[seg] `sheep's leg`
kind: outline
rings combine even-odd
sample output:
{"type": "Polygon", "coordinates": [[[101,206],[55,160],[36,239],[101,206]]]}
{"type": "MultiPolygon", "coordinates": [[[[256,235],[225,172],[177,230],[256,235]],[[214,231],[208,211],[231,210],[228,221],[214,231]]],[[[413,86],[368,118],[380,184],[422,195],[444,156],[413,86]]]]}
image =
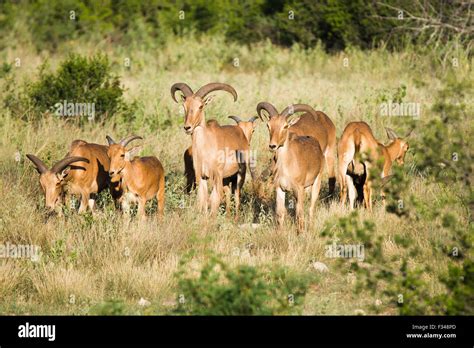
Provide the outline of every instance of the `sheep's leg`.
{"type": "Polygon", "coordinates": [[[321,185],[321,179],[322,175],[320,172],[316,178],[312,186],[311,191],[311,200],[309,213],[310,223],[312,223],[313,222],[314,210],[317,200],[318,199],[321,185]]]}
{"type": "Polygon", "coordinates": [[[251,176],[253,184],[257,179],[256,174],[256,172],[255,168],[256,168],[255,164],[255,160],[252,157],[250,152],[248,156],[248,161],[247,166],[251,176]]]}
{"type": "Polygon", "coordinates": [[[81,214],[87,211],[88,203],[89,205],[89,200],[90,196],[89,193],[83,192],[81,192],[81,201],[78,213],[81,214]]]}
{"type": "Polygon", "coordinates": [[[91,197],[88,201],[88,206],[90,210],[94,215],[95,212],[96,200],[92,198],[91,197]]]}
{"type": "Polygon", "coordinates": [[[365,163],[365,167],[366,177],[363,188],[364,200],[364,204],[366,209],[368,209],[371,213],[372,209],[372,198],[371,200],[372,193],[372,189],[371,180],[370,176],[371,166],[369,163],[365,163]]]}
{"type": "Polygon", "coordinates": [[[185,152],[183,157],[185,166],[186,186],[186,192],[189,193],[195,188],[196,184],[196,177],[193,163],[192,152],[192,147],[189,147],[185,152]]]}
{"type": "Polygon", "coordinates": [[[372,211],[372,204],[371,200],[372,190],[370,176],[370,168],[369,164],[366,164],[366,177],[365,182],[363,187],[364,201],[365,208],[369,210],[370,211],[372,211]]]}
{"type": "Polygon", "coordinates": [[[276,187],[276,210],[277,220],[279,227],[282,227],[284,223],[286,213],[285,200],[285,193],[280,187],[276,187]]]}
{"type": "Polygon", "coordinates": [[[201,179],[198,184],[198,192],[197,196],[198,200],[198,210],[202,213],[207,213],[208,207],[208,180],[206,179],[201,178],[201,179]]]}
{"type": "Polygon", "coordinates": [[[300,233],[304,231],[304,206],[305,192],[303,187],[302,186],[297,188],[296,197],[297,202],[296,205],[296,214],[298,233],[300,233]]]}
{"type": "Polygon", "coordinates": [[[372,194],[372,189],[371,184],[369,180],[366,180],[366,182],[364,185],[364,198],[365,206],[371,213],[372,209],[372,202],[371,198],[372,194]]]}
{"type": "Polygon", "coordinates": [[[352,177],[348,175],[346,175],[346,188],[348,191],[349,197],[349,201],[350,209],[353,210],[354,208],[354,204],[356,197],[356,190],[352,177]]]}
{"type": "Polygon", "coordinates": [[[248,164],[249,166],[248,156],[249,155],[244,152],[242,152],[238,154],[239,164],[239,170],[237,174],[237,181],[235,193],[235,221],[237,221],[239,217],[240,203],[240,194],[245,181],[246,172],[246,168],[248,164]]]}
{"type": "Polygon", "coordinates": [[[226,211],[227,215],[229,215],[231,211],[231,199],[232,191],[230,185],[232,185],[232,183],[229,183],[229,185],[225,185],[223,188],[226,201],[226,211]]]}
{"type": "Polygon", "coordinates": [[[248,154],[246,158],[246,170],[248,169],[249,172],[252,180],[252,189],[254,193],[258,193],[258,189],[256,172],[255,167],[255,160],[252,158],[251,153],[252,152],[248,152],[248,154]]]}
{"type": "Polygon", "coordinates": [[[222,175],[219,173],[215,178],[210,198],[211,204],[211,216],[215,216],[217,215],[222,198],[223,186],[223,182],[222,184],[223,179],[222,175]]]}
{"type": "Polygon", "coordinates": [[[144,198],[140,197],[139,200],[138,205],[137,216],[141,218],[142,220],[146,220],[146,213],[145,209],[146,203],[147,202],[146,198],[144,198]]]}
{"type": "Polygon", "coordinates": [[[109,185],[109,191],[113,199],[114,203],[115,209],[119,209],[121,206],[121,200],[122,202],[124,192],[120,182],[110,182],[109,185]]]}
{"type": "Polygon", "coordinates": [[[158,208],[157,209],[157,215],[159,219],[163,217],[164,213],[165,203],[165,180],[164,176],[161,176],[159,182],[159,187],[156,195],[158,208]]]}
{"type": "Polygon", "coordinates": [[[347,171],[347,167],[348,163],[347,164],[343,162],[339,164],[338,173],[340,189],[340,201],[341,205],[345,204],[347,198],[348,188],[347,180],[346,180],[348,176],[346,175],[347,171]]]}
{"type": "Polygon", "coordinates": [[[218,189],[214,186],[211,193],[210,198],[210,215],[214,218],[217,214],[219,207],[220,202],[220,198],[218,193],[218,189]]]}
{"type": "Polygon", "coordinates": [[[341,146],[341,142],[338,151],[339,155],[338,168],[338,176],[340,188],[340,201],[341,205],[345,204],[347,197],[347,191],[348,189],[346,180],[347,174],[348,165],[353,161],[355,154],[355,144],[346,144],[346,146],[341,146]]]}
{"type": "Polygon", "coordinates": [[[336,182],[335,165],[336,149],[336,145],[335,143],[327,146],[329,146],[328,152],[326,156],[326,162],[327,170],[329,178],[328,180],[329,190],[329,196],[331,196],[334,194],[336,182]]]}
{"type": "Polygon", "coordinates": [[[240,202],[240,194],[242,186],[242,185],[244,181],[240,172],[239,172],[237,176],[237,181],[235,193],[234,197],[235,201],[235,221],[237,221],[239,216],[240,202]]]}
{"type": "Polygon", "coordinates": [[[88,206],[92,214],[96,215],[97,209],[96,211],[98,193],[90,193],[88,202],[88,206]]]}

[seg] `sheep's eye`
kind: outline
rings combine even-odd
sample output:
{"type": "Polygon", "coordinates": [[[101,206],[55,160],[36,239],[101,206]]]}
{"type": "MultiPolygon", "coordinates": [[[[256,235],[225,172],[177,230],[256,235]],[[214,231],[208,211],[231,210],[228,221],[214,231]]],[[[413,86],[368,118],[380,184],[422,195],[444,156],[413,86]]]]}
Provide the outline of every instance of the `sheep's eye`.
{"type": "Polygon", "coordinates": [[[125,157],[125,154],[121,154],[120,158],[121,157],[125,157]]]}
{"type": "Polygon", "coordinates": [[[199,108],[201,111],[203,109],[204,105],[200,105],[199,108]]]}

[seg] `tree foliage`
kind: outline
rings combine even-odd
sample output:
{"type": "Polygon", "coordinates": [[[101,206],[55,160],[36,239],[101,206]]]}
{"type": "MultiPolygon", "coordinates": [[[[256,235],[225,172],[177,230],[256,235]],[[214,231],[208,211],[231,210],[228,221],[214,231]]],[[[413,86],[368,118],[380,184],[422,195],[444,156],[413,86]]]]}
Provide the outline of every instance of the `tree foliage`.
{"type": "Polygon", "coordinates": [[[82,36],[98,36],[115,41],[131,41],[139,33],[141,37],[148,36],[161,43],[168,34],[185,35],[190,32],[203,33],[223,33],[229,40],[249,43],[269,39],[275,44],[290,46],[296,43],[306,47],[313,47],[321,41],[328,50],[339,50],[349,46],[369,48],[382,42],[394,47],[408,41],[428,42],[438,45],[454,37],[468,43],[473,32],[472,19],[469,14],[472,3],[462,1],[449,1],[439,0],[427,2],[400,0],[380,1],[346,0],[217,0],[210,2],[206,0],[145,1],[135,0],[104,0],[100,1],[80,0],[50,1],[46,0],[27,0],[12,4],[0,4],[0,27],[0,31],[12,30],[16,19],[25,18],[38,49],[56,50],[60,43],[76,39],[82,36]]]}

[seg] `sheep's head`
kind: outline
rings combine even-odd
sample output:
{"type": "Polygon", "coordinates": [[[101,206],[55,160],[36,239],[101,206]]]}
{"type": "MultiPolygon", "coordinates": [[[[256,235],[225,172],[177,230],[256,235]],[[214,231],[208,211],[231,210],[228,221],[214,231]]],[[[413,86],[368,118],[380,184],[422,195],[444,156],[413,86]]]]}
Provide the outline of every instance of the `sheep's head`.
{"type": "Polygon", "coordinates": [[[404,137],[399,137],[393,130],[389,128],[385,128],[388,137],[391,142],[388,146],[394,154],[391,153],[391,157],[400,165],[404,165],[405,156],[409,148],[408,139],[412,133],[411,131],[404,137]]]}
{"type": "Polygon", "coordinates": [[[280,114],[273,105],[267,102],[262,102],[257,105],[257,112],[262,121],[266,122],[269,132],[270,138],[269,147],[271,151],[275,151],[279,148],[283,146],[288,136],[289,128],[299,121],[299,117],[292,116],[297,112],[309,112],[315,115],[315,111],[311,106],[304,104],[296,104],[286,107],[280,114]],[[266,116],[261,112],[264,110],[266,111],[266,116]]]}
{"type": "Polygon", "coordinates": [[[237,99],[237,94],[234,88],[227,84],[219,83],[210,83],[201,87],[195,94],[187,84],[183,83],[176,83],[171,88],[171,94],[174,101],[178,102],[175,95],[176,91],[180,91],[184,109],[185,115],[184,129],[187,134],[192,134],[196,127],[204,124],[205,120],[203,110],[206,105],[210,103],[213,97],[212,95],[208,96],[209,93],[218,90],[223,90],[229,92],[234,98],[235,102],[237,99]]]}
{"type": "Polygon", "coordinates": [[[128,149],[125,147],[132,141],[138,139],[143,139],[142,137],[134,135],[122,139],[118,142],[116,142],[109,136],[106,137],[109,144],[107,154],[110,160],[109,175],[113,182],[118,181],[118,179],[127,162],[131,161],[140,148],[139,146],[128,149]]]}
{"type": "Polygon", "coordinates": [[[248,121],[244,121],[242,120],[237,116],[228,116],[233,120],[237,123],[237,124],[242,130],[249,144],[250,144],[252,136],[254,132],[256,125],[255,120],[256,122],[257,117],[255,116],[251,117],[248,121]]]}
{"type": "MultiPolygon", "coordinates": [[[[66,178],[69,173],[72,163],[77,162],[82,162],[89,163],[89,160],[83,157],[71,156],[73,157],[67,157],[54,164],[51,169],[48,169],[44,163],[37,157],[31,154],[26,154],[27,158],[31,160],[39,174],[39,178],[40,184],[45,196],[45,205],[48,209],[53,210],[61,203],[62,194],[63,192],[63,187],[66,178]]],[[[85,167],[78,164],[76,164],[77,169],[81,169],[85,170],[85,167]]]]}

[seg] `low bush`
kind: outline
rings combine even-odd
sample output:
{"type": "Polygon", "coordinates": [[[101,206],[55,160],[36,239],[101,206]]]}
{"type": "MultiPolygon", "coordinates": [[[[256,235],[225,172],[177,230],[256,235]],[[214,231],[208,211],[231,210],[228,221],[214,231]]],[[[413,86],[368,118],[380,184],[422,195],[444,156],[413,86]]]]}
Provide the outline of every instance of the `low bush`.
{"type": "Polygon", "coordinates": [[[32,105],[38,112],[36,117],[41,117],[43,112],[50,112],[60,116],[72,117],[75,123],[82,124],[87,120],[101,121],[123,109],[125,105],[122,98],[124,91],[120,85],[120,81],[118,77],[112,74],[110,63],[105,55],[97,55],[89,58],[78,55],[70,55],[66,60],[62,62],[56,72],[48,72],[46,64],[41,66],[38,81],[27,86],[26,93],[32,105]]]}
{"type": "Polygon", "coordinates": [[[281,269],[265,272],[252,266],[242,265],[235,267],[230,267],[219,258],[215,256],[211,256],[201,269],[198,277],[193,277],[184,269],[189,263],[183,264],[178,275],[178,303],[175,314],[200,315],[263,315],[290,314],[300,312],[308,286],[308,277],[295,275],[288,271],[281,269]]]}

